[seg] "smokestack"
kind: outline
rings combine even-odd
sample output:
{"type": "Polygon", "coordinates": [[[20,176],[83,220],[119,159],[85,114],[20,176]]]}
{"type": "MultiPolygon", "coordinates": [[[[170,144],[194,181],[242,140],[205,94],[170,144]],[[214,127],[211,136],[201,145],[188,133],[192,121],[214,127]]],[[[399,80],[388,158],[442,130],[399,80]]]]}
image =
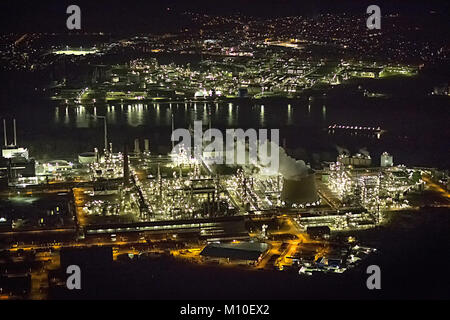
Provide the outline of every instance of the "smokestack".
{"type": "MultiPolygon", "coordinates": [[[[172,112],[171,117],[172,134],[174,131],[174,117],[172,112]]],[[[172,141],[172,150],[174,150],[174,141],[172,141]]]]}
{"type": "Polygon", "coordinates": [[[112,146],[112,142],[110,142],[109,145],[110,153],[114,152],[113,151],[112,146]]]}
{"type": "Polygon", "coordinates": [[[129,170],[128,153],[128,149],[126,143],[124,146],[124,159],[123,157],[124,165],[123,171],[124,179],[124,185],[127,186],[129,185],[130,176],[129,174],[129,170]]]}
{"type": "Polygon", "coordinates": [[[99,158],[98,149],[96,148],[94,148],[95,157],[97,164],[99,162],[99,158]]]}
{"type": "Polygon", "coordinates": [[[137,154],[141,153],[140,152],[139,140],[137,137],[134,141],[134,152],[137,154]]]}
{"type": "Polygon", "coordinates": [[[4,136],[4,145],[7,146],[7,132],[6,125],[6,121],[4,118],[3,120],[4,136]]]}
{"type": "Polygon", "coordinates": [[[149,153],[149,141],[148,139],[144,139],[144,151],[147,153],[149,153]]]}
{"type": "Polygon", "coordinates": [[[17,146],[17,142],[16,127],[16,120],[14,117],[13,121],[13,125],[14,139],[14,146],[17,146]]]}

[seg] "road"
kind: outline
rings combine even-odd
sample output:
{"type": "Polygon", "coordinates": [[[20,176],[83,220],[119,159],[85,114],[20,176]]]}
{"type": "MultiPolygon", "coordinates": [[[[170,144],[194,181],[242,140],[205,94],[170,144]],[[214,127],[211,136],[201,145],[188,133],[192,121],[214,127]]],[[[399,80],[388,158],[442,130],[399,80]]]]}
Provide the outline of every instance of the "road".
{"type": "Polygon", "coordinates": [[[282,242],[283,241],[268,241],[271,247],[256,267],[260,269],[269,268],[273,267],[268,264],[273,255],[280,255],[274,262],[274,266],[280,270],[293,264],[292,256],[301,249],[302,244],[308,243],[309,244],[313,243],[318,245],[318,248],[323,247],[323,242],[312,240],[298,225],[293,219],[292,217],[286,216],[279,217],[285,222],[285,227],[281,230],[268,233],[272,236],[279,235],[292,235],[296,237],[295,239],[282,242]],[[286,248],[282,249],[283,243],[286,248]]]}
{"type": "Polygon", "coordinates": [[[450,200],[450,192],[447,191],[440,185],[431,180],[431,177],[424,175],[423,174],[422,179],[427,185],[429,189],[438,193],[445,199],[446,199],[448,203],[448,200],[450,200]]]}

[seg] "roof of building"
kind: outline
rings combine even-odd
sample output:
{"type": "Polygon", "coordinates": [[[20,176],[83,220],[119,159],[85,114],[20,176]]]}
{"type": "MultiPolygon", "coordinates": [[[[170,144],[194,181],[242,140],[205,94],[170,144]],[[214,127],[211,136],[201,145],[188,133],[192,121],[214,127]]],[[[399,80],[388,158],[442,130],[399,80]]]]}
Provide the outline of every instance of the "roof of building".
{"type": "Polygon", "coordinates": [[[254,242],[240,242],[236,243],[213,243],[209,244],[202,250],[201,255],[204,256],[219,258],[227,258],[241,260],[257,260],[263,252],[265,252],[268,248],[268,244],[264,243],[254,242]]]}

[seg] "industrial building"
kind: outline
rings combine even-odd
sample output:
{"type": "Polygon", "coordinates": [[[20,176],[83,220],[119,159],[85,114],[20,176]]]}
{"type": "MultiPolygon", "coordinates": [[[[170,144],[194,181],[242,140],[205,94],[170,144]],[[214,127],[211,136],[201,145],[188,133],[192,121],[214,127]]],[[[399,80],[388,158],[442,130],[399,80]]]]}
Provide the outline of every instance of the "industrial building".
{"type": "Polygon", "coordinates": [[[9,183],[23,177],[31,177],[35,176],[35,163],[34,159],[30,159],[28,150],[26,148],[18,147],[17,144],[16,121],[17,120],[13,119],[13,127],[14,139],[12,144],[8,144],[6,121],[4,118],[3,122],[4,136],[4,145],[2,149],[0,160],[0,185],[5,186],[9,183]]]}
{"type": "Polygon", "coordinates": [[[358,153],[352,156],[351,156],[344,154],[339,155],[337,158],[337,162],[339,162],[345,165],[350,165],[356,167],[367,167],[371,166],[372,162],[372,160],[370,156],[364,154],[358,153]]]}
{"type": "Polygon", "coordinates": [[[267,243],[255,242],[234,242],[230,243],[210,243],[204,248],[200,254],[203,257],[208,261],[226,262],[230,262],[232,261],[238,263],[253,264],[259,261],[262,257],[265,252],[269,249],[269,245],[267,243]]]}
{"type": "Polygon", "coordinates": [[[386,152],[385,152],[381,155],[380,160],[380,166],[383,167],[388,167],[393,166],[393,156],[386,152]]]}

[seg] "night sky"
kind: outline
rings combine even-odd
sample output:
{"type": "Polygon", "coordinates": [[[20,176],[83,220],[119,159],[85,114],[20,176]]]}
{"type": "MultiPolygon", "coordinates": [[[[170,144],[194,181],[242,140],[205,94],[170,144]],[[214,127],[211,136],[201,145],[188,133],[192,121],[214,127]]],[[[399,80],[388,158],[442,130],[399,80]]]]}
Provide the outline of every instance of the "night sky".
{"type": "Polygon", "coordinates": [[[311,1],[289,0],[241,0],[237,1],[195,0],[191,1],[161,0],[144,1],[140,0],[123,1],[99,0],[93,1],[65,0],[29,1],[19,0],[17,1],[3,1],[0,5],[1,18],[0,23],[2,32],[67,32],[65,23],[67,18],[66,9],[70,4],[77,4],[81,7],[83,31],[90,32],[100,31],[117,33],[126,32],[161,32],[168,31],[180,23],[178,14],[187,11],[223,15],[240,13],[247,16],[265,17],[282,16],[312,16],[322,13],[339,13],[343,12],[364,14],[368,5],[375,4],[380,5],[382,13],[404,13],[410,15],[419,15],[432,10],[440,14],[450,16],[450,1],[419,1],[415,0],[403,1],[399,0],[393,1],[344,0],[340,1],[325,0],[311,1]]]}

